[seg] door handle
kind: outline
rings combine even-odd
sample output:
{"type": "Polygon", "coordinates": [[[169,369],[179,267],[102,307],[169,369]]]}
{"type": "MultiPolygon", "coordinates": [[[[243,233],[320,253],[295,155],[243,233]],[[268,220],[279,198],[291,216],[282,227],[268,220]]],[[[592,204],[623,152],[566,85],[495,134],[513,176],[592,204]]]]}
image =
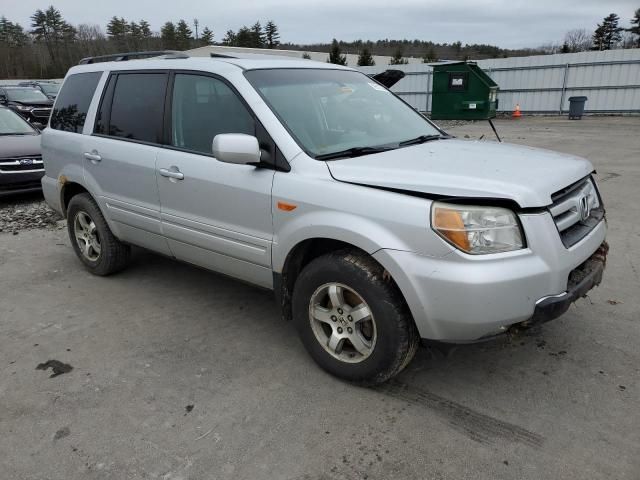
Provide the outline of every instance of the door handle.
{"type": "Polygon", "coordinates": [[[183,180],[184,178],[184,174],[179,171],[178,167],[173,166],[168,169],[164,168],[160,168],[159,171],[160,175],[164,177],[167,177],[171,179],[179,180],[183,180]]]}
{"type": "Polygon", "coordinates": [[[84,152],[84,156],[86,159],[91,161],[95,163],[99,162],[103,159],[102,158],[95,149],[91,152],[84,152]]]}

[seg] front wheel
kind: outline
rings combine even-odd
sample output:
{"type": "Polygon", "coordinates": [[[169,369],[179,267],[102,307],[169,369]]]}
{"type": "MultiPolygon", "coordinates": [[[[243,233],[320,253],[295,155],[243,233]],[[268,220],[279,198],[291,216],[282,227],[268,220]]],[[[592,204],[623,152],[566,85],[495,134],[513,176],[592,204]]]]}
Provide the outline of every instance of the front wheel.
{"type": "Polygon", "coordinates": [[[310,354],[323,369],[343,379],[364,384],[376,384],[384,382],[398,373],[410,362],[416,352],[419,340],[415,325],[406,305],[396,285],[384,275],[383,268],[367,255],[348,251],[340,251],[321,256],[305,267],[296,281],[292,298],[294,320],[303,343],[310,354]]]}

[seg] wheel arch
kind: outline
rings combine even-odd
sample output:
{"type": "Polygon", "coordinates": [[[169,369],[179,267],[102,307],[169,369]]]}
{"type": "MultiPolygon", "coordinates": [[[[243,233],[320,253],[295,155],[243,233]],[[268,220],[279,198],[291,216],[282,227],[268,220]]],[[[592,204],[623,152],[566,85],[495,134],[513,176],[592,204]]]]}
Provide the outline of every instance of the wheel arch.
{"type": "Polygon", "coordinates": [[[363,248],[345,241],[327,237],[314,237],[300,241],[290,249],[286,256],[280,273],[274,270],[274,292],[282,311],[283,318],[288,321],[292,319],[292,309],[291,300],[294,287],[297,279],[304,267],[316,258],[328,253],[341,250],[349,250],[366,256],[383,269],[385,278],[394,284],[402,298],[406,302],[400,288],[386,268],[375,258],[363,248]]]}
{"type": "Polygon", "coordinates": [[[66,217],[68,207],[69,203],[73,197],[79,194],[86,193],[91,194],[84,186],[79,183],[71,181],[67,181],[67,182],[63,184],[60,194],[60,204],[62,211],[63,215],[66,217]]]}

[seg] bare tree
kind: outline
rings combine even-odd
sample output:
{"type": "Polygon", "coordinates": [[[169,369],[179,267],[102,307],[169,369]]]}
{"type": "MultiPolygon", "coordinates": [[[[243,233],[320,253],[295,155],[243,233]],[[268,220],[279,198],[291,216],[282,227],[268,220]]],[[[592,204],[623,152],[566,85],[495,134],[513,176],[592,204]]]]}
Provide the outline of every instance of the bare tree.
{"type": "Polygon", "coordinates": [[[564,38],[564,44],[568,47],[568,51],[572,53],[576,52],[589,51],[592,47],[592,34],[586,29],[574,29],[567,32],[564,38]]]}

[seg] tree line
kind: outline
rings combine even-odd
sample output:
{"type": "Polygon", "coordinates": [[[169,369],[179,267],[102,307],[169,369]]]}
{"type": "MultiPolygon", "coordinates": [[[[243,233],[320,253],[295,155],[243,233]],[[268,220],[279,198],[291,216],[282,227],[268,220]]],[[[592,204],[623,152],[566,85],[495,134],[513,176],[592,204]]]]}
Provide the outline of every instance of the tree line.
{"type": "Polygon", "coordinates": [[[612,13],[603,18],[594,31],[590,31],[584,28],[571,30],[566,33],[561,43],[551,44],[542,47],[545,53],[573,53],[587,51],[602,51],[623,48],[640,48],[640,8],[637,8],[630,20],[630,25],[627,29],[620,26],[620,18],[618,14],[612,13]]]}
{"type": "Polygon", "coordinates": [[[0,78],[61,78],[70,67],[84,57],[143,50],[186,50],[200,46],[213,45],[326,52],[330,63],[346,64],[346,53],[358,54],[358,66],[374,65],[374,55],[390,57],[389,64],[396,65],[408,63],[407,57],[416,57],[427,63],[445,59],[463,60],[600,50],[640,47],[640,8],[636,10],[628,28],[620,27],[620,17],[614,13],[607,15],[592,33],[586,29],[575,29],[567,32],[562,42],[526,49],[505,49],[489,44],[436,43],[417,39],[413,40],[341,41],[334,39],[331,43],[307,44],[281,43],[278,26],[270,20],[264,26],[258,21],[249,27],[245,25],[236,30],[227,30],[221,41],[216,41],[213,31],[206,25],[201,31],[198,18],[191,22],[181,19],[176,22],[166,21],[156,33],[145,19],[133,20],[115,16],[110,19],[104,31],[101,26],[92,24],[71,25],[55,7],[51,6],[45,10],[37,10],[30,18],[29,28],[25,29],[18,23],[0,15],[0,78]]]}
{"type": "MultiPolygon", "coordinates": [[[[85,57],[113,54],[123,52],[151,50],[186,50],[215,43],[214,32],[207,26],[201,29],[197,18],[190,23],[183,19],[165,22],[158,32],[152,30],[150,23],[144,19],[132,20],[114,16],[108,22],[104,31],[99,25],[87,24],[72,25],[64,19],[61,12],[52,5],[45,10],[38,9],[30,18],[28,29],[0,15],[0,78],[58,78],[63,76],[69,68],[85,57]]],[[[222,41],[224,45],[250,46],[258,48],[277,48],[280,43],[278,26],[270,20],[263,29],[258,21],[251,28],[243,27],[236,32],[229,30],[222,41]]]]}

